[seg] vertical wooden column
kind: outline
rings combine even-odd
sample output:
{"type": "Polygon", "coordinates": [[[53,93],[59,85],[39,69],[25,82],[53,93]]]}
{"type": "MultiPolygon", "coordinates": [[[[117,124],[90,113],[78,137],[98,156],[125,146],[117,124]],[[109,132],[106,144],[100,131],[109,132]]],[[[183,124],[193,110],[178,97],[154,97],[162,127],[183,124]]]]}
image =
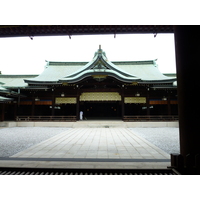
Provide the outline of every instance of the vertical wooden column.
{"type": "Polygon", "coordinates": [[[168,91],[167,103],[168,109],[168,115],[171,115],[171,102],[170,104],[171,99],[170,95],[170,91],[168,91]]]}
{"type": "Polygon", "coordinates": [[[121,100],[122,110],[121,114],[122,112],[122,120],[123,120],[125,112],[124,99],[124,87],[122,84],[121,95],[121,100]]]}
{"type": "Polygon", "coordinates": [[[55,89],[52,89],[52,116],[56,115],[55,114],[55,89]]]}
{"type": "Polygon", "coordinates": [[[20,88],[18,88],[18,97],[17,106],[18,104],[17,111],[17,115],[21,114],[20,113],[20,88]]]}
{"type": "Polygon", "coordinates": [[[189,174],[200,174],[200,133],[199,129],[200,117],[200,110],[198,92],[200,87],[199,70],[200,41],[200,31],[199,26],[174,26],[175,36],[176,63],[177,70],[178,98],[179,119],[180,141],[180,155],[171,155],[171,165],[175,167],[184,171],[189,174]]]}
{"type": "Polygon", "coordinates": [[[16,121],[17,113],[17,102],[14,102],[14,118],[16,121]]]}
{"type": "MultiPolygon", "coordinates": [[[[78,120],[80,119],[80,115],[79,114],[80,113],[80,89],[77,87],[77,96],[76,96],[76,118],[78,120]]],[[[78,85],[77,85],[78,86],[78,85]]]]}
{"type": "Polygon", "coordinates": [[[149,106],[150,108],[149,99],[149,88],[148,86],[147,91],[146,101],[147,111],[147,115],[150,115],[150,110],[149,106]]]}
{"type": "Polygon", "coordinates": [[[20,88],[18,88],[18,106],[20,106],[20,88]]]}
{"type": "Polygon", "coordinates": [[[4,121],[4,117],[5,107],[5,103],[1,103],[0,106],[1,109],[0,110],[1,111],[0,114],[0,121],[4,121]]]}
{"type": "Polygon", "coordinates": [[[31,116],[34,116],[35,114],[35,96],[33,92],[32,99],[32,105],[31,112],[31,116]]]}

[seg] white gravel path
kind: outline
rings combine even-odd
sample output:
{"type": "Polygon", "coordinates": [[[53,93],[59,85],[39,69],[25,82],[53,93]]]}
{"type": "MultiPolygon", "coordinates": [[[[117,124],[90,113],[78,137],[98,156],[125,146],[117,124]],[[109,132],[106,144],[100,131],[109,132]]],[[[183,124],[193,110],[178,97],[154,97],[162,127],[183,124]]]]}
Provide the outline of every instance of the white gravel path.
{"type": "Polygon", "coordinates": [[[13,127],[11,128],[4,128],[0,129],[0,157],[8,157],[26,149],[47,139],[67,130],[68,130],[68,128],[52,127],[54,128],[46,127],[13,127]]]}
{"type": "Polygon", "coordinates": [[[130,130],[134,132],[136,134],[144,138],[155,145],[156,146],[163,150],[167,153],[171,154],[172,153],[180,153],[179,133],[179,128],[174,128],[165,127],[161,128],[130,128],[130,130]]]}

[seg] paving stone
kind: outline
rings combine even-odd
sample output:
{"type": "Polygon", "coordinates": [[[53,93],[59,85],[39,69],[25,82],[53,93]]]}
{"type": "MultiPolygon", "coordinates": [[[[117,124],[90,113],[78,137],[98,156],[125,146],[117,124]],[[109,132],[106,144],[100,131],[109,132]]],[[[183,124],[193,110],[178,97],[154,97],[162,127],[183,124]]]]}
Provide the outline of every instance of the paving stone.
{"type": "MultiPolygon", "coordinates": [[[[165,152],[155,145],[134,133],[131,129],[124,128],[73,128],[72,129],[68,129],[44,141],[31,147],[27,148],[11,157],[15,157],[43,158],[82,158],[123,159],[169,159],[169,154],[165,152]]],[[[115,166],[116,163],[111,162],[106,164],[100,165],[98,167],[105,166],[109,168],[116,167],[142,167],[147,167],[142,163],[129,163],[121,162],[115,166]]],[[[37,163],[41,163],[36,166],[46,166],[50,163],[51,166],[61,166],[65,166],[67,162],[35,162],[37,163]]],[[[83,166],[84,161],[79,164],[76,162],[72,162],[69,166],[83,166]]],[[[98,163],[92,163],[89,165],[87,161],[84,166],[92,166],[94,168],[98,166],[98,163]]],[[[166,161],[165,163],[160,163],[162,167],[166,167],[169,165],[166,161]]],[[[151,167],[156,167],[156,163],[149,163],[151,167]]],[[[2,162],[0,160],[0,167],[2,162]]],[[[157,162],[157,166],[159,165],[157,162]]]]}

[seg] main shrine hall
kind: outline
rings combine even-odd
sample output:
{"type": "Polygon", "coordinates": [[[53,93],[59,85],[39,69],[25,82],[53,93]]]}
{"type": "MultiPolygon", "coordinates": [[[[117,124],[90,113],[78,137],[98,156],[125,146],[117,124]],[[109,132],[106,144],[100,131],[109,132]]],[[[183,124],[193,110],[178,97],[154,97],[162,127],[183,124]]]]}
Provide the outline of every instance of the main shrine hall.
{"type": "Polygon", "coordinates": [[[43,72],[39,75],[6,75],[0,74],[0,121],[26,119],[71,120],[80,120],[79,115],[80,111],[83,111],[83,120],[102,119],[118,119],[125,120],[136,117],[153,116],[165,116],[172,117],[178,115],[177,88],[176,76],[165,75],[160,72],[157,65],[156,60],[138,61],[110,61],[100,45],[99,48],[95,53],[91,62],[57,62],[47,61],[43,72]]]}

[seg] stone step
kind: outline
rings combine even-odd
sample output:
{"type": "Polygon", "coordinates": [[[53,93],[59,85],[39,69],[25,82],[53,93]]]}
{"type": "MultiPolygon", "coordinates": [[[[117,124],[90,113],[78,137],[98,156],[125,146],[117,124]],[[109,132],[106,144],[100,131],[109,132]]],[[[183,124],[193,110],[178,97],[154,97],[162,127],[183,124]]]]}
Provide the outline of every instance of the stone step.
{"type": "Polygon", "coordinates": [[[150,128],[163,127],[179,127],[179,123],[177,121],[175,122],[170,121],[170,122],[164,121],[166,122],[124,122],[121,120],[82,120],[84,121],[70,122],[17,122],[13,121],[9,122],[0,122],[0,127],[59,127],[78,128],[119,128],[117,127],[126,128],[132,128],[136,127],[145,128],[152,127],[150,128]]]}

